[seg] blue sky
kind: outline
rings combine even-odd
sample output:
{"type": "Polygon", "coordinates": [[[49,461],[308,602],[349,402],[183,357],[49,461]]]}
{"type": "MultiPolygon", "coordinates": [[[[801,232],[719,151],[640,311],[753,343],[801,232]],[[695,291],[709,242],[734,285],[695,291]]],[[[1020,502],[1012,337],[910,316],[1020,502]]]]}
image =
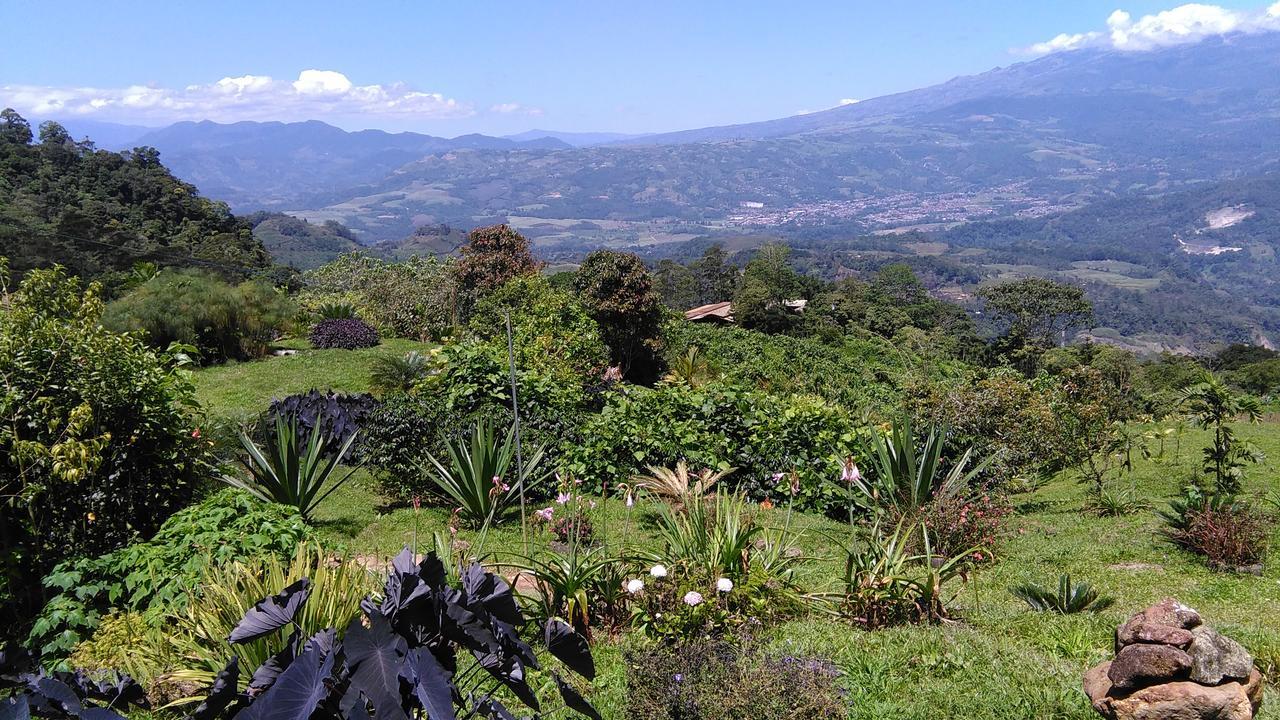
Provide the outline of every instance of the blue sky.
{"type": "Polygon", "coordinates": [[[1163,36],[1183,39],[1280,19],[1280,1],[1269,9],[1258,2],[1217,2],[1213,11],[1180,9],[1181,15],[1155,15],[1178,4],[1132,0],[855,2],[583,2],[547,0],[540,2],[409,0],[352,3],[306,2],[107,2],[6,0],[0,3],[0,101],[36,117],[70,116],[155,126],[180,119],[322,119],[347,128],[375,127],[452,135],[469,132],[508,133],[533,128],[579,131],[654,132],[781,117],[931,84],[1031,58],[1026,48],[1062,36],[1049,50],[1111,43],[1116,28],[1158,43],[1163,36]]]}

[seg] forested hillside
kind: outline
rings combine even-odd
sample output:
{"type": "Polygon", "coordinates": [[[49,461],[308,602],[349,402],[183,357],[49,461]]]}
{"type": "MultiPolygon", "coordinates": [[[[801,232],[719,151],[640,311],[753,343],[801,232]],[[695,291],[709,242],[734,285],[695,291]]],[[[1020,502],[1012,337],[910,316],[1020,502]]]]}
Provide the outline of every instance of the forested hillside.
{"type": "Polygon", "coordinates": [[[226,204],[202,197],[195,187],[172,176],[153,148],[143,147],[120,153],[99,150],[91,141],[75,141],[61,125],[46,121],[34,134],[28,122],[11,109],[0,112],[0,254],[10,258],[12,269],[20,274],[31,268],[60,263],[79,276],[94,277],[127,271],[138,263],[181,267],[196,266],[244,274],[270,265],[270,256],[253,235],[249,224],[233,215],[226,204]]]}

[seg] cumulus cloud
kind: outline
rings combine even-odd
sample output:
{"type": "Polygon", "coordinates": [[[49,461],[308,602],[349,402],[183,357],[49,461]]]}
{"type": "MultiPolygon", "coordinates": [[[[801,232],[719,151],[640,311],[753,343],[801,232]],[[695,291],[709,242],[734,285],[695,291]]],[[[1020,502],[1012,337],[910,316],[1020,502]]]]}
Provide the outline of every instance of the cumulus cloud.
{"type": "Polygon", "coordinates": [[[356,85],[342,72],[312,69],[301,71],[296,80],[286,81],[259,74],[223,78],[213,83],[174,88],[140,85],[115,88],[34,86],[13,84],[0,86],[0,106],[8,106],[36,116],[95,116],[105,120],[137,122],[167,122],[190,119],[208,119],[222,121],[272,119],[289,120],[331,116],[410,117],[425,119],[454,119],[476,115],[471,105],[437,93],[417,91],[403,84],[356,85]]]}
{"type": "Polygon", "coordinates": [[[1115,11],[1106,19],[1106,29],[1073,34],[1063,33],[1047,41],[1034,44],[1019,51],[1024,54],[1041,55],[1087,47],[1106,47],[1128,51],[1143,51],[1172,45],[1196,42],[1205,38],[1237,32],[1263,32],[1280,30],[1280,1],[1262,10],[1234,10],[1211,4],[1191,3],[1135,19],[1127,12],[1121,9],[1115,11]]]}

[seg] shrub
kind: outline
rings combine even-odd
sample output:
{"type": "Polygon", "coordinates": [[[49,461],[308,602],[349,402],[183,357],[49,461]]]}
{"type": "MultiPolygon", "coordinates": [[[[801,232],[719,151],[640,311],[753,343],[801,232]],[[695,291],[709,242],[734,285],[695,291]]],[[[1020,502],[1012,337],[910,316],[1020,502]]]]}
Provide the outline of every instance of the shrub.
{"type": "Polygon", "coordinates": [[[448,334],[455,323],[456,286],[452,274],[453,260],[439,260],[434,257],[416,257],[403,262],[388,262],[357,253],[343,255],[331,262],[305,274],[306,286],[300,297],[300,304],[316,313],[326,305],[347,305],[352,307],[356,316],[363,318],[377,328],[381,335],[423,340],[438,339],[448,334]]]}
{"type": "Polygon", "coordinates": [[[342,319],[322,320],[313,327],[309,336],[310,343],[317,349],[356,349],[376,346],[379,342],[378,332],[362,320],[356,318],[342,319]]]}
{"type": "Polygon", "coordinates": [[[675,643],[651,643],[627,649],[624,656],[627,672],[626,716],[635,720],[669,720],[675,718],[698,718],[702,720],[744,720],[748,718],[847,718],[850,706],[840,682],[842,673],[831,660],[812,656],[780,655],[767,651],[751,638],[692,638],[675,643]]]}
{"type": "Polygon", "coordinates": [[[262,555],[291,554],[297,544],[309,534],[298,515],[283,507],[260,503],[244,492],[227,488],[169,518],[152,538],[97,557],[64,562],[43,579],[43,585],[52,595],[31,631],[30,642],[48,660],[61,658],[87,638],[105,614],[114,610],[142,614],[154,626],[163,612],[185,603],[191,589],[199,584],[211,567],[262,555]]]}
{"type": "MultiPolygon", "coordinates": [[[[194,715],[203,718],[231,717],[247,706],[254,717],[309,717],[318,720],[345,718],[351,713],[341,711],[344,696],[360,716],[380,717],[407,711],[415,716],[454,717],[460,709],[464,714],[507,717],[512,716],[493,695],[492,679],[529,707],[543,709],[526,675],[526,667],[541,667],[531,647],[519,636],[525,625],[509,584],[474,563],[464,571],[461,587],[449,586],[444,566],[433,553],[417,564],[407,548],[394,562],[380,604],[370,598],[360,603],[362,617],[353,619],[340,640],[337,627],[319,632],[308,641],[297,631],[282,644],[282,628],[291,626],[313,596],[315,602],[327,602],[305,579],[257,602],[228,635],[232,643],[268,638],[281,649],[267,663],[253,670],[252,692],[239,691],[239,660],[235,656],[218,674],[210,694],[194,715]],[[485,673],[477,677],[457,672],[460,655],[478,657],[485,673]]],[[[573,671],[591,680],[596,668],[586,641],[561,621],[546,622],[541,635],[549,653],[573,671]]],[[[553,672],[552,677],[566,706],[589,717],[600,717],[575,688],[553,672]]]]}
{"type": "Polygon", "coordinates": [[[658,352],[661,348],[660,325],[664,316],[662,305],[653,288],[652,280],[642,260],[633,254],[603,249],[589,253],[574,277],[575,291],[592,318],[598,323],[604,340],[609,349],[611,364],[620,367],[627,378],[640,382],[650,382],[657,377],[660,361],[658,352]]]}
{"type": "Polygon", "coordinates": [[[415,384],[424,378],[431,369],[431,362],[430,358],[415,351],[411,351],[401,357],[391,357],[381,356],[375,359],[370,372],[370,384],[373,389],[385,395],[408,392],[415,384]]]}
{"type": "Polygon", "coordinates": [[[984,489],[967,496],[956,496],[936,498],[922,507],[921,520],[929,535],[933,551],[941,557],[952,557],[974,547],[981,548],[976,556],[971,556],[972,560],[979,562],[993,558],[993,552],[997,545],[1006,520],[1012,513],[1012,507],[1004,495],[984,489]]]}
{"type": "Polygon", "coordinates": [[[642,472],[646,465],[671,467],[683,459],[691,467],[739,470],[719,484],[747,493],[754,501],[779,496],[781,473],[796,473],[800,484],[796,508],[832,509],[834,494],[827,482],[861,438],[846,412],[807,395],[782,398],[724,383],[712,383],[698,388],[681,385],[665,385],[654,388],[629,387],[609,394],[602,412],[587,417],[578,442],[564,448],[565,467],[597,492],[604,484],[615,486],[642,472]]]}
{"type": "Polygon", "coordinates": [[[1173,504],[1172,512],[1164,514],[1169,526],[1166,532],[1171,541],[1180,547],[1204,557],[1210,566],[1217,569],[1233,571],[1263,563],[1269,550],[1270,532],[1273,518],[1242,500],[1226,496],[1217,496],[1207,499],[1196,499],[1193,495],[1173,504]]]}
{"type": "Polygon", "coordinates": [[[347,457],[356,439],[356,434],[349,435],[332,455],[324,458],[322,451],[328,440],[322,433],[312,432],[305,442],[301,439],[297,421],[276,417],[271,441],[262,449],[243,431],[238,435],[245,454],[242,461],[250,476],[248,481],[232,476],[224,476],[223,481],[247,491],[260,499],[294,508],[305,521],[316,507],[350,478],[356,468],[349,469],[341,478],[336,476],[340,466],[347,457]]]}
{"type": "Polygon", "coordinates": [[[516,231],[504,224],[473,229],[468,237],[468,243],[460,249],[461,258],[453,267],[456,285],[461,291],[468,310],[480,299],[517,277],[537,275],[542,265],[533,257],[529,241],[516,231]]]}
{"type": "Polygon", "coordinates": [[[1102,596],[1098,591],[1086,582],[1073,583],[1070,574],[1062,574],[1056,591],[1031,583],[1027,583],[1010,588],[1010,592],[1016,597],[1022,600],[1033,610],[1039,612],[1052,612],[1060,614],[1074,614],[1087,611],[1096,613],[1111,607],[1115,602],[1114,598],[1102,596]]]}
{"type": "Polygon", "coordinates": [[[253,281],[233,286],[214,276],[194,271],[163,271],[122,298],[108,305],[102,320],[107,327],[120,331],[140,331],[151,348],[164,349],[174,342],[197,348],[202,363],[216,363],[262,357],[267,354],[271,342],[287,329],[295,312],[292,301],[267,284],[253,281]]]}
{"type": "Polygon", "coordinates": [[[108,331],[99,322],[103,308],[95,285],[85,291],[60,268],[31,271],[16,293],[9,293],[3,282],[3,264],[0,260],[0,306],[0,364],[5,374],[0,387],[0,477],[6,478],[5,495],[10,499],[0,507],[0,524],[5,530],[0,546],[0,640],[22,633],[44,600],[34,580],[71,556],[97,556],[155,532],[168,516],[189,503],[200,480],[210,474],[208,448],[187,408],[194,406],[194,389],[174,358],[147,349],[138,339],[108,331]]]}

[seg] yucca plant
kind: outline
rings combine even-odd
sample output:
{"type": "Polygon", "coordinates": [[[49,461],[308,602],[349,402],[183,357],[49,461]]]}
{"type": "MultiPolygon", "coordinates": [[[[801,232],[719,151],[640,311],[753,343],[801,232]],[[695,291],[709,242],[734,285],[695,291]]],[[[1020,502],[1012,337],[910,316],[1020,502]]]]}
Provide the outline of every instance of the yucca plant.
{"type": "Polygon", "coordinates": [[[245,455],[242,461],[251,476],[248,481],[235,476],[224,476],[224,482],[243,489],[263,500],[296,508],[303,519],[308,521],[314,508],[347,481],[357,468],[350,468],[342,477],[335,477],[340,466],[350,453],[358,433],[351,433],[332,455],[325,455],[326,437],[319,431],[311,431],[304,446],[300,441],[297,420],[276,416],[273,436],[261,448],[242,430],[237,434],[245,455]]]}
{"type": "Polygon", "coordinates": [[[711,577],[741,578],[747,570],[755,540],[763,530],[748,512],[748,503],[743,495],[718,492],[713,500],[689,502],[681,511],[664,506],[660,510],[657,533],[665,548],[658,559],[668,564],[711,577]]]}
{"type": "Polygon", "coordinates": [[[370,371],[371,387],[383,393],[405,392],[411,389],[416,382],[427,375],[431,366],[429,357],[416,351],[412,351],[401,357],[391,357],[383,356],[376,358],[370,371]]]}
{"type": "Polygon", "coordinates": [[[356,309],[352,304],[344,302],[332,302],[321,304],[316,310],[316,314],[320,320],[345,319],[349,319],[357,317],[356,309]]]}
{"type": "Polygon", "coordinates": [[[523,459],[523,477],[516,477],[516,450],[513,425],[501,439],[490,422],[476,423],[469,439],[444,439],[447,458],[443,461],[430,454],[426,455],[431,465],[426,473],[438,495],[458,510],[461,520],[474,527],[499,523],[506,509],[518,498],[522,482],[526,492],[546,479],[549,473],[541,467],[546,454],[543,446],[526,449],[523,459]]]}
{"type": "Polygon", "coordinates": [[[647,466],[650,474],[646,476],[637,476],[633,478],[635,486],[646,490],[677,506],[706,496],[717,482],[732,473],[737,468],[728,468],[714,472],[707,468],[698,473],[690,473],[686,461],[682,460],[672,469],[659,467],[651,465],[647,466]]]}
{"type": "Polygon", "coordinates": [[[531,578],[537,593],[526,598],[541,619],[563,618],[579,633],[589,636],[591,609],[598,599],[592,594],[603,581],[615,574],[612,570],[623,563],[621,559],[610,554],[604,546],[585,549],[575,542],[571,542],[566,552],[550,552],[521,559],[513,565],[531,578]]]}
{"type": "Polygon", "coordinates": [[[1073,583],[1070,574],[1062,574],[1059,579],[1057,591],[1032,583],[1027,583],[1009,588],[1012,594],[1027,603],[1032,610],[1039,612],[1053,612],[1061,614],[1074,614],[1087,611],[1096,613],[1106,609],[1115,603],[1113,598],[1103,596],[1094,588],[1086,582],[1073,583]]]}
{"type": "Polygon", "coordinates": [[[967,450],[957,459],[948,461],[943,458],[946,430],[934,427],[922,438],[917,435],[910,418],[895,422],[889,434],[878,433],[874,434],[869,477],[855,477],[850,484],[852,501],[876,513],[890,511],[894,517],[914,516],[919,509],[934,498],[955,496],[966,491],[972,481],[987,466],[985,461],[971,468],[972,450],[967,450]]]}

